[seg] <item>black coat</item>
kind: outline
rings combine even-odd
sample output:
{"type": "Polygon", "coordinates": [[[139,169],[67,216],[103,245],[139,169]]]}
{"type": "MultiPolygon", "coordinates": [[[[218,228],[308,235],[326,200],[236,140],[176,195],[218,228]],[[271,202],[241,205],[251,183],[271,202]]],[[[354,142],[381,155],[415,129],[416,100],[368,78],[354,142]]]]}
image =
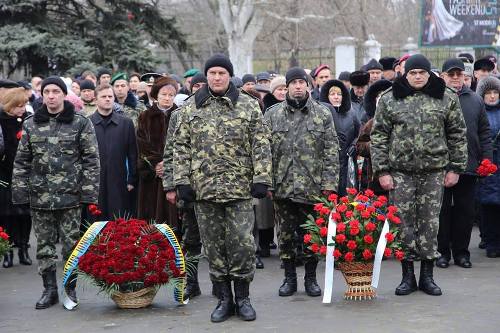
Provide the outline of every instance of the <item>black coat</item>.
{"type": "Polygon", "coordinates": [[[108,120],[104,119],[97,111],[89,117],[95,129],[98,144],[100,161],[100,187],[98,203],[100,208],[103,212],[102,219],[112,219],[115,217],[123,217],[126,213],[130,214],[133,210],[132,204],[130,198],[130,194],[127,189],[127,184],[137,187],[137,148],[135,132],[133,122],[127,117],[114,112],[108,120]]]}
{"type": "Polygon", "coordinates": [[[343,83],[338,80],[330,80],[325,83],[321,89],[320,100],[323,104],[329,108],[332,114],[333,119],[339,142],[340,151],[339,158],[340,169],[339,172],[339,187],[338,192],[341,196],[346,194],[346,188],[348,184],[348,171],[349,155],[355,160],[356,155],[355,150],[356,140],[359,134],[360,127],[360,123],[355,113],[351,108],[351,102],[349,92],[343,83]],[[342,93],[342,101],[340,107],[334,107],[329,101],[328,97],[329,91],[332,86],[336,86],[340,88],[342,93]]]}
{"type": "Polygon", "coordinates": [[[467,168],[465,173],[471,175],[476,175],[476,170],[483,158],[492,159],[492,148],[490,128],[484,105],[482,98],[470,89],[464,86],[458,93],[460,104],[467,128],[467,137],[468,157],[467,168]]]}
{"type": "Polygon", "coordinates": [[[4,216],[19,215],[29,215],[29,205],[12,205],[12,195],[11,190],[13,167],[19,141],[18,138],[18,134],[22,129],[22,125],[26,115],[18,118],[9,115],[0,108],[0,124],[3,136],[4,144],[4,152],[0,156],[0,180],[8,184],[6,187],[0,185],[0,215],[4,216]]]}

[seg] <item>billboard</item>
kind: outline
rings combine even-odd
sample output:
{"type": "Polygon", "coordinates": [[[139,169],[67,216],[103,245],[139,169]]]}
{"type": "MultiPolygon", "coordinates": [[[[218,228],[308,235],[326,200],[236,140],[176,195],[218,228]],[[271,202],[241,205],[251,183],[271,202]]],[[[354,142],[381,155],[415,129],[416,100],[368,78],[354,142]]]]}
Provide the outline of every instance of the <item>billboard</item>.
{"type": "Polygon", "coordinates": [[[500,0],[422,0],[422,14],[420,34],[420,46],[452,46],[489,47],[493,46],[500,47],[500,19],[499,15],[500,9],[500,0]]]}

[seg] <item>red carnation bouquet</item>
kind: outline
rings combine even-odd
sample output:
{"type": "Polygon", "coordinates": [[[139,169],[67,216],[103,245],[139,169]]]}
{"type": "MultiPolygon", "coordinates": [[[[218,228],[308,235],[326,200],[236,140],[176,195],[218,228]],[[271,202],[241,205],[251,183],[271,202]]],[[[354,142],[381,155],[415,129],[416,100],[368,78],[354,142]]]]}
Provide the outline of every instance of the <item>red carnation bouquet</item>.
{"type": "Polygon", "coordinates": [[[1,226],[0,229],[0,256],[2,256],[6,253],[11,249],[11,245],[9,241],[9,236],[1,226]]]}
{"type": "Polygon", "coordinates": [[[488,159],[483,159],[481,162],[481,164],[479,166],[476,170],[477,174],[482,177],[486,177],[490,176],[496,172],[497,170],[497,166],[494,164],[488,159]]]}
{"type": "Polygon", "coordinates": [[[388,205],[386,196],[375,196],[372,190],[367,190],[363,193],[358,193],[356,189],[348,188],[348,195],[340,198],[335,194],[331,194],[328,198],[323,199],[313,207],[317,216],[309,216],[308,221],[302,226],[309,232],[303,236],[305,246],[320,257],[325,257],[327,252],[327,246],[333,242],[335,246],[334,257],[337,262],[373,262],[377,245],[385,220],[389,222],[389,232],[385,235],[387,243],[384,253],[385,258],[393,256],[402,261],[404,255],[399,243],[396,239],[401,221],[397,215],[398,209],[394,206],[388,205]],[[333,211],[332,217],[337,222],[335,239],[327,239],[329,215],[333,211]]]}
{"type": "Polygon", "coordinates": [[[176,258],[174,249],[164,235],[153,225],[143,220],[132,219],[127,220],[121,218],[114,221],[109,221],[104,228],[94,240],[78,263],[78,270],[90,278],[92,283],[111,296],[115,290],[124,293],[134,292],[149,287],[159,287],[170,282],[175,279],[183,277],[175,262],[176,258]]]}

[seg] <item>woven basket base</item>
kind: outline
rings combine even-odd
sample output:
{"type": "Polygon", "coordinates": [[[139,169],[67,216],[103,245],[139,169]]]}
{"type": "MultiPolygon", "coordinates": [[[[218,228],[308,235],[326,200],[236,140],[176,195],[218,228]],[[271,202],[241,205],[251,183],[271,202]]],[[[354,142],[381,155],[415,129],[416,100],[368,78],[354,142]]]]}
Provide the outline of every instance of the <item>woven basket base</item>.
{"type": "Polygon", "coordinates": [[[153,287],[148,287],[134,292],[124,293],[117,291],[110,296],[119,308],[128,309],[134,309],[143,308],[151,305],[154,298],[157,292],[157,288],[153,287]]]}
{"type": "Polygon", "coordinates": [[[346,262],[344,263],[339,263],[339,267],[347,283],[348,287],[344,295],[344,299],[353,300],[368,300],[376,297],[376,291],[371,287],[371,283],[373,270],[373,263],[352,262],[350,263],[346,262]]]}

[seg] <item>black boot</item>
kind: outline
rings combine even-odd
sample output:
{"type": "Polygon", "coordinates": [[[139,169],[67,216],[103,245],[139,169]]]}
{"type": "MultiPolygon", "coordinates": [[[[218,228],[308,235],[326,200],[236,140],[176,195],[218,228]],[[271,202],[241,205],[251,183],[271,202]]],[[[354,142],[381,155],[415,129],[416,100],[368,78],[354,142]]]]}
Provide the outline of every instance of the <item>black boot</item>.
{"type": "Polygon", "coordinates": [[[68,297],[72,302],[77,303],[78,303],[78,299],[76,294],[77,274],[74,274],[74,273],[69,276],[68,281],[65,287],[65,291],[68,297]]]}
{"type": "Polygon", "coordinates": [[[437,296],[442,295],[442,292],[439,286],[436,285],[433,279],[433,275],[434,261],[432,260],[422,260],[421,265],[419,283],[419,289],[430,295],[437,296]]]}
{"type": "Polygon", "coordinates": [[[402,280],[399,286],[396,288],[395,293],[397,295],[408,295],[417,290],[418,288],[414,272],[414,265],[413,261],[404,260],[401,262],[402,268],[402,280]]]}
{"type": "Polygon", "coordinates": [[[316,270],[318,262],[317,260],[310,260],[305,263],[305,271],[304,284],[305,290],[308,296],[315,297],[320,296],[321,294],[321,289],[317,282],[316,275],[316,270]]]}
{"type": "Polygon", "coordinates": [[[236,307],[236,312],[239,318],[245,321],[252,321],[256,319],[256,313],[252,306],[250,302],[249,295],[249,282],[242,280],[234,280],[234,287],[236,307]]]}
{"type": "Polygon", "coordinates": [[[13,250],[11,250],[5,254],[4,255],[3,267],[5,268],[9,268],[13,266],[13,250]]]}
{"type": "Polygon", "coordinates": [[[297,290],[297,277],[295,263],[295,259],[284,259],[283,261],[285,272],[285,278],[282,284],[279,289],[279,296],[290,296],[294,294],[297,290]]]}
{"type": "Polygon", "coordinates": [[[184,292],[184,298],[187,299],[191,299],[202,294],[199,286],[198,277],[198,269],[196,265],[196,270],[194,270],[191,276],[188,275],[187,279],[187,283],[184,292]]]}
{"type": "Polygon", "coordinates": [[[217,290],[219,301],[216,307],[211,315],[211,322],[222,322],[226,320],[234,314],[235,309],[235,305],[233,300],[233,296],[231,288],[231,281],[225,281],[221,282],[214,282],[217,290]]]}
{"type": "Polygon", "coordinates": [[[53,271],[45,271],[42,275],[44,290],[40,299],[36,304],[35,309],[45,309],[59,302],[57,286],[56,271],[52,270],[53,271]]]}
{"type": "Polygon", "coordinates": [[[260,254],[256,254],[256,269],[264,269],[264,264],[261,259],[259,255],[260,254]]]}
{"type": "Polygon", "coordinates": [[[28,244],[21,244],[19,247],[18,256],[19,254],[19,260],[20,264],[25,265],[32,265],[32,261],[29,255],[28,250],[28,244]]]}

